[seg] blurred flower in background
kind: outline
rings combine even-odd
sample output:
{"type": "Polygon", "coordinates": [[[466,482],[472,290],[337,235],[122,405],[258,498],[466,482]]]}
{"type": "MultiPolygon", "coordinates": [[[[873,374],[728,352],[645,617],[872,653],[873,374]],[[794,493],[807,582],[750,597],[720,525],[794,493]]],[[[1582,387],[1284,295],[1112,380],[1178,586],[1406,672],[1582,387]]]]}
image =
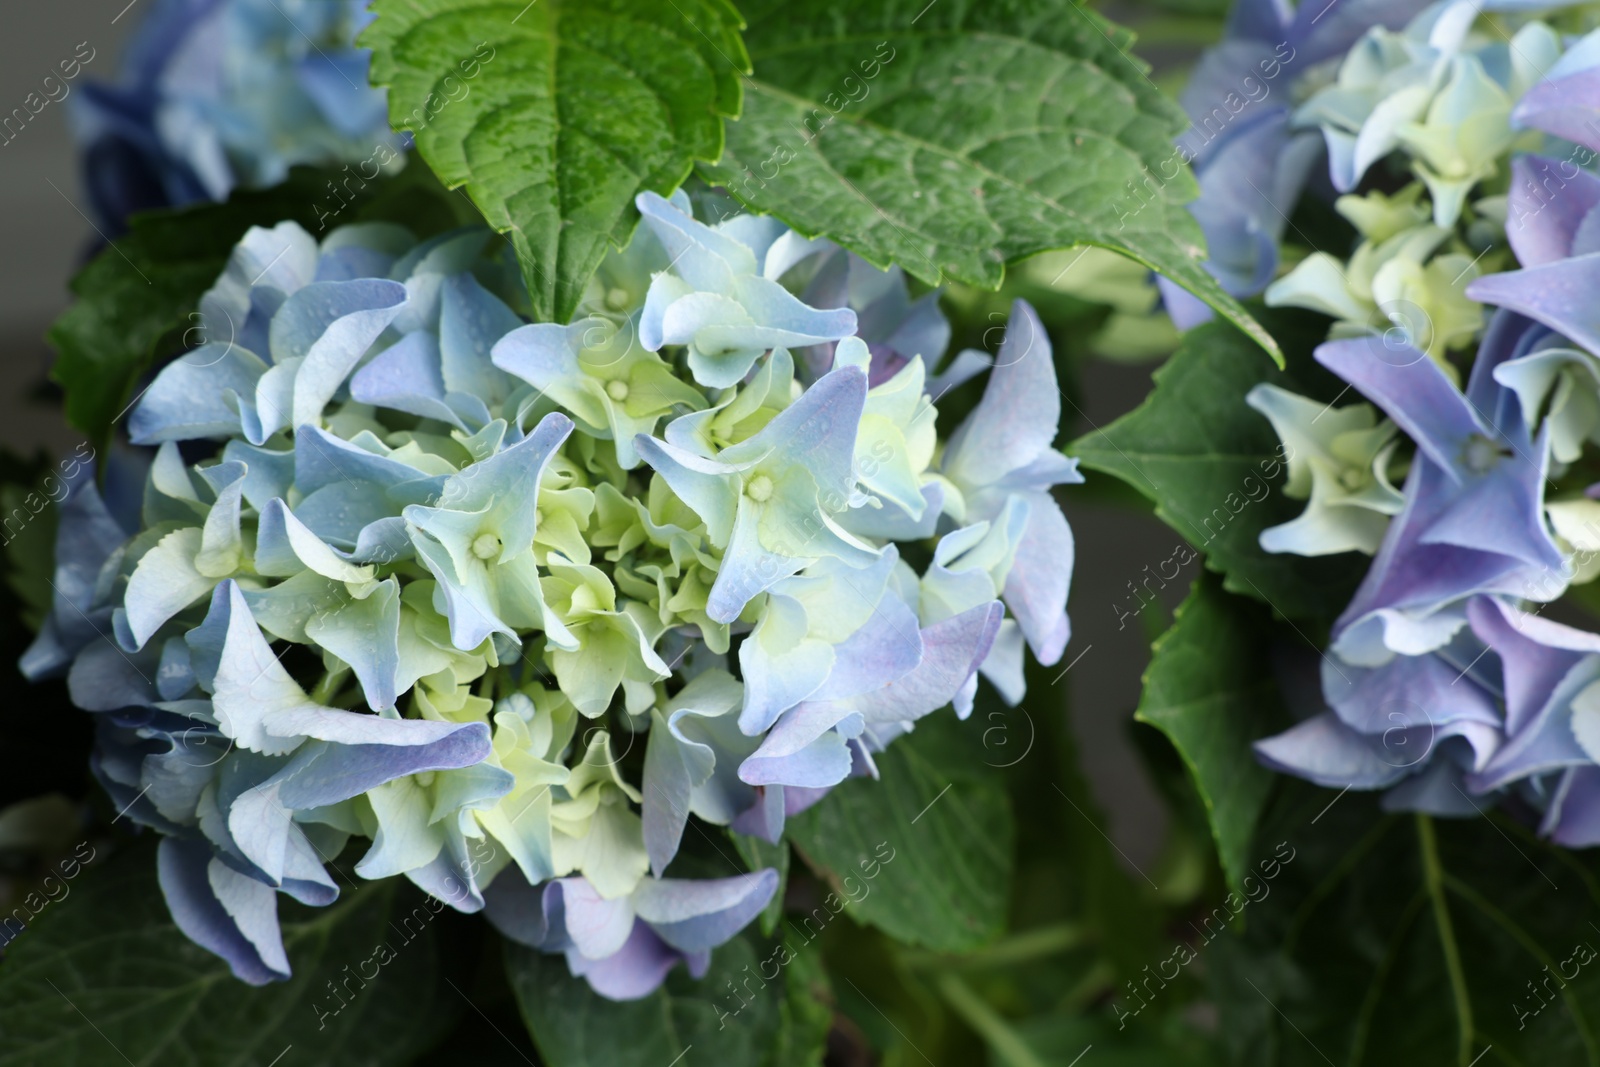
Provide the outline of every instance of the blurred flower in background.
{"type": "Polygon", "coordinates": [[[84,179],[103,230],[115,235],[135,212],[226,197],[235,187],[262,188],[282,181],[293,164],[349,163],[372,159],[377,148],[388,147],[388,168],[397,169],[405,138],[389,130],[385,92],[368,85],[369,52],[354,46],[355,37],[371,18],[361,0],[156,0],[125,49],[121,77],[113,84],[87,84],[74,103],[73,120],[83,150],[84,179]]]}

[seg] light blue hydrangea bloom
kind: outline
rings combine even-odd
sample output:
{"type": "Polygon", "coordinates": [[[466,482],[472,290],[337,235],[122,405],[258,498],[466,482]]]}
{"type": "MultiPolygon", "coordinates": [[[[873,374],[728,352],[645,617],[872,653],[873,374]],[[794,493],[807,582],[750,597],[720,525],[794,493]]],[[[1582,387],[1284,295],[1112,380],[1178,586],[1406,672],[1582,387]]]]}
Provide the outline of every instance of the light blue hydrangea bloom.
{"type": "MultiPolygon", "coordinates": [[[[150,449],[137,528],[115,517],[87,482],[66,506],[58,550],[57,609],[23,663],[33,677],[65,671],[74,701],[103,716],[95,771],[133,818],[162,832],[161,881],[179,926],[252,983],[287,977],[276,897],[323,906],[339,893],[324,864],[357,841],[353,871],[364,878],[403,877],[463,912],[484,909],[511,938],[556,953],[607,997],[643,997],[679,962],[695,973],[771,899],[775,871],[704,882],[676,877],[674,860],[691,818],[778,840],[785,820],[849,776],[876,774],[873,754],[944,705],[969,714],[981,672],[1011,701],[1020,698],[1024,640],[1048,663],[1062,655],[1072,543],[1051,487],[1078,480],[1074,464],[1052,450],[1060,404],[1050,350],[1036,315],[1020,302],[979,407],[942,448],[925,356],[853,337],[855,311],[806,306],[785,266],[839,262],[837,250],[800,239],[771,220],[739,216],[709,227],[693,219],[686,196],[672,203],[644,195],[645,247],[616,254],[578,324],[527,324],[503,246],[480,229],[421,240],[395,225],[346,226],[317,241],[294,223],[248,232],[199,308],[207,342],[161,368],[131,409],[129,437],[150,449]],[[920,576],[904,562],[897,541],[930,541],[933,561],[920,576]],[[788,344],[826,352],[827,366],[797,368],[788,344]],[[641,777],[627,753],[645,745],[641,777]]],[[[898,274],[868,302],[916,325],[897,344],[947,343],[898,274]]]]}

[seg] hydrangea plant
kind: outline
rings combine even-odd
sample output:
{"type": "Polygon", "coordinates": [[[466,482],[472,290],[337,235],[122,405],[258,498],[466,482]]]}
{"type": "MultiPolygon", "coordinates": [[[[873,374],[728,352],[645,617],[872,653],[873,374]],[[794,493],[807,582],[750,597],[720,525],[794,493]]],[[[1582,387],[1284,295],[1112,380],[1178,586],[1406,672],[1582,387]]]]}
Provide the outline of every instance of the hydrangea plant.
{"type": "Polygon", "coordinates": [[[1578,1062],[1588,1049],[1600,957],[1564,944],[1599,923],[1600,643],[1591,619],[1600,569],[1600,338],[1590,306],[1600,246],[1595,5],[1531,0],[1242,0],[1230,14],[1128,12],[1165,39],[1145,68],[1130,36],[1082,4],[676,0],[148,0],[121,80],[72,101],[107,245],[75,280],[52,374],[86,447],[35,487],[28,464],[0,461],[0,510],[28,699],[0,717],[10,774],[0,801],[0,901],[53,822],[64,892],[0,916],[0,1062],[433,1062],[504,1042],[539,1064],[1019,1063],[1578,1062]],[[1066,517],[1080,465],[1120,477],[1183,539],[1146,557],[1114,487],[1095,489],[1097,577],[1132,593],[1096,610],[1094,582],[1066,614],[1076,546],[1066,517]],[[1142,667],[1141,639],[1155,632],[1126,753],[1101,681],[1142,667]],[[1162,356],[1147,399],[1107,425],[1107,377],[1162,356]],[[1174,817],[1150,826],[1128,779],[1148,776],[1174,817]],[[1059,442],[1065,406],[1090,432],[1059,442]],[[1180,100],[1160,88],[1195,60],[1180,100]]]}

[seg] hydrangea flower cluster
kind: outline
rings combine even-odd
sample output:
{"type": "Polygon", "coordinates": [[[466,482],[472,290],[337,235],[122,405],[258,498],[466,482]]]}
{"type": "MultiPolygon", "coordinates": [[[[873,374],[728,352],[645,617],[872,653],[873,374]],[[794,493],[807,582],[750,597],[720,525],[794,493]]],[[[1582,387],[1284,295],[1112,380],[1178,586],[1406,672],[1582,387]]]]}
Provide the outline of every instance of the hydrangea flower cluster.
{"type": "MultiPolygon", "coordinates": [[[[1321,184],[1317,172],[1323,165],[1336,192],[1351,193],[1374,164],[1399,150],[1409,157],[1414,174],[1429,190],[1433,223],[1446,230],[1455,225],[1470,189],[1490,177],[1519,133],[1507,121],[1512,103],[1539,87],[1562,52],[1560,36],[1543,22],[1529,21],[1511,36],[1473,26],[1480,12],[1516,13],[1565,7],[1574,0],[1529,3],[1524,0],[1402,0],[1398,3],[1342,0],[1290,8],[1277,0],[1240,0],[1230,15],[1223,41],[1202,56],[1181,101],[1193,124],[1177,140],[1178,155],[1192,164],[1201,193],[1189,207],[1205,233],[1210,254],[1206,268],[1236,297],[1258,296],[1275,280],[1280,262],[1280,245],[1295,204],[1307,189],[1321,184]]],[[[1298,280],[1316,309],[1344,319],[1351,299],[1393,310],[1397,268],[1372,291],[1372,279],[1353,267],[1348,283],[1354,292],[1345,297],[1346,281],[1322,267],[1298,280]]],[[[1182,328],[1210,319],[1210,309],[1165,280],[1159,282],[1167,308],[1182,328]]],[[[1429,257],[1443,241],[1417,236],[1408,244],[1392,245],[1374,268],[1405,251],[1404,261],[1429,257]]],[[[1400,232],[1398,225],[1379,236],[1358,220],[1363,235],[1378,243],[1400,232]]]]}
{"type": "Polygon", "coordinates": [[[1600,182],[1587,168],[1600,153],[1600,131],[1577,120],[1597,107],[1592,73],[1600,59],[1600,33],[1567,42],[1539,21],[1526,21],[1509,39],[1473,29],[1482,6],[1457,0],[1428,7],[1400,32],[1372,28],[1338,63],[1334,79],[1306,102],[1291,121],[1317,124],[1325,137],[1340,210],[1363,239],[1349,261],[1314,253],[1267,290],[1267,301],[1321,309],[1337,321],[1314,357],[1370,401],[1333,408],[1264,384],[1248,396],[1295,454],[1285,492],[1310,501],[1300,518],[1261,535],[1264,550],[1316,555],[1355,550],[1373,554],[1371,569],[1334,627],[1322,664],[1323,710],[1255,748],[1265,764],[1333,788],[1383,789],[1387,808],[1469,816],[1512,797],[1539,814],[1543,834],[1569,847],[1600,844],[1600,637],[1538,616],[1573,583],[1593,580],[1600,539],[1600,486],[1587,485],[1585,452],[1600,436],[1600,333],[1594,326],[1592,295],[1600,283],[1600,246],[1593,237],[1600,182]],[[1379,163],[1407,165],[1415,181],[1394,195],[1349,193],[1379,163]],[[1507,243],[1520,269],[1485,273],[1495,242],[1507,243]],[[1464,368],[1449,352],[1471,352],[1464,368]]]}
{"type": "MultiPolygon", "coordinates": [[[[1382,3],[1371,0],[1335,0],[1322,4],[1305,4],[1294,10],[1280,0],[1239,0],[1230,13],[1223,40],[1202,56],[1180,100],[1192,124],[1177,140],[1177,156],[1191,164],[1200,192],[1189,208],[1205,234],[1209,256],[1204,265],[1229,293],[1242,298],[1259,295],[1276,276],[1280,258],[1279,245],[1292,207],[1310,182],[1322,152],[1320,132],[1297,121],[1297,109],[1325,77],[1326,68],[1371,29],[1402,26],[1424,8],[1424,0],[1382,3]]],[[[1163,279],[1158,279],[1164,304],[1182,329],[1211,319],[1210,307],[1163,279]]]]}
{"type": "Polygon", "coordinates": [[[404,139],[389,131],[386,93],[368,85],[369,51],[354,47],[355,36],[372,18],[362,0],[156,0],[125,49],[122,75],[117,84],[87,84],[73,106],[74,126],[82,144],[85,181],[98,215],[114,233],[137,211],[204,200],[224,200],[234,187],[265,187],[283,181],[292,165],[342,163],[372,167],[367,179],[403,166],[404,139]]]}
{"type": "MultiPolygon", "coordinates": [[[[22,664],[32,678],[65,671],[75,703],[100,715],[95,771],[121,810],[161,834],[160,881],[179,927],[254,984],[289,975],[277,919],[278,894],[325,906],[341,891],[327,864],[358,837],[353,873],[371,879],[400,875],[463,912],[483,911],[511,939],[557,953],[607,997],[644,996],[680,961],[695,975],[775,894],[773,869],[715,879],[678,878],[672,864],[686,835],[709,824],[778,841],[786,820],[850,776],[875,775],[874,754],[937,708],[969,714],[981,672],[1012,702],[1023,695],[1023,646],[1048,665],[1063,655],[1074,542],[1050,489],[1082,479],[1052,444],[1061,410],[1049,342],[1033,309],[1018,301],[980,402],[947,442],[939,440],[929,372],[950,338],[933,298],[911,302],[903,279],[755,215],[697,222],[688,198],[644,194],[639,234],[603,265],[574,323],[525,323],[515,268],[488,230],[468,229],[421,241],[393,224],[346,225],[318,242],[293,222],[250,231],[199,308],[207,342],[159,371],[130,414],[132,442],[153,447],[137,519],[119,518],[87,477],[64,506],[53,616],[22,664]],[[900,543],[926,543],[921,574],[900,553],[900,543]]],[[[981,352],[957,357],[939,389],[991,364],[981,352]]]]}

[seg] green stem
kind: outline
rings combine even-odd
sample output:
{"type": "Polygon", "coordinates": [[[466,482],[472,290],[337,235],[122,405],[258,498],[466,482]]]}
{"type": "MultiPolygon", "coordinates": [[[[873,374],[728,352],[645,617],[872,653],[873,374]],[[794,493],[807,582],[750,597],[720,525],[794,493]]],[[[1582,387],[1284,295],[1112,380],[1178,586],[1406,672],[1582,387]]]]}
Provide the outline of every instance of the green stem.
{"type": "Polygon", "coordinates": [[[341,668],[336,670],[326,671],[310,695],[311,700],[316,704],[329,705],[344,681],[347,671],[341,668]]]}
{"type": "Polygon", "coordinates": [[[941,994],[957,1015],[986,1041],[1002,1062],[1010,1067],[1044,1067],[1043,1063],[1023,1040],[990,1005],[954,974],[943,974],[935,983],[941,994]]]}
{"type": "Polygon", "coordinates": [[[1427,814],[1417,813],[1416,818],[1426,889],[1431,900],[1458,1020],[1458,1063],[1463,1067],[1468,1066],[1474,1031],[1472,1008],[1459,951],[1446,901],[1434,827],[1431,818],[1427,814]]]}
{"type": "Polygon", "coordinates": [[[1021,932],[978,951],[961,956],[922,951],[906,952],[901,956],[905,965],[914,970],[978,970],[1010,966],[1052,956],[1082,945],[1088,940],[1085,931],[1078,924],[1062,923],[1021,932]]]}
{"type": "Polygon", "coordinates": [[[1114,992],[1116,975],[1110,964],[1103,960],[1097,962],[1086,971],[1079,981],[1064,993],[1057,1004],[1057,1010],[1067,1015],[1077,1015],[1083,1013],[1093,1001],[1102,995],[1114,992]]]}

